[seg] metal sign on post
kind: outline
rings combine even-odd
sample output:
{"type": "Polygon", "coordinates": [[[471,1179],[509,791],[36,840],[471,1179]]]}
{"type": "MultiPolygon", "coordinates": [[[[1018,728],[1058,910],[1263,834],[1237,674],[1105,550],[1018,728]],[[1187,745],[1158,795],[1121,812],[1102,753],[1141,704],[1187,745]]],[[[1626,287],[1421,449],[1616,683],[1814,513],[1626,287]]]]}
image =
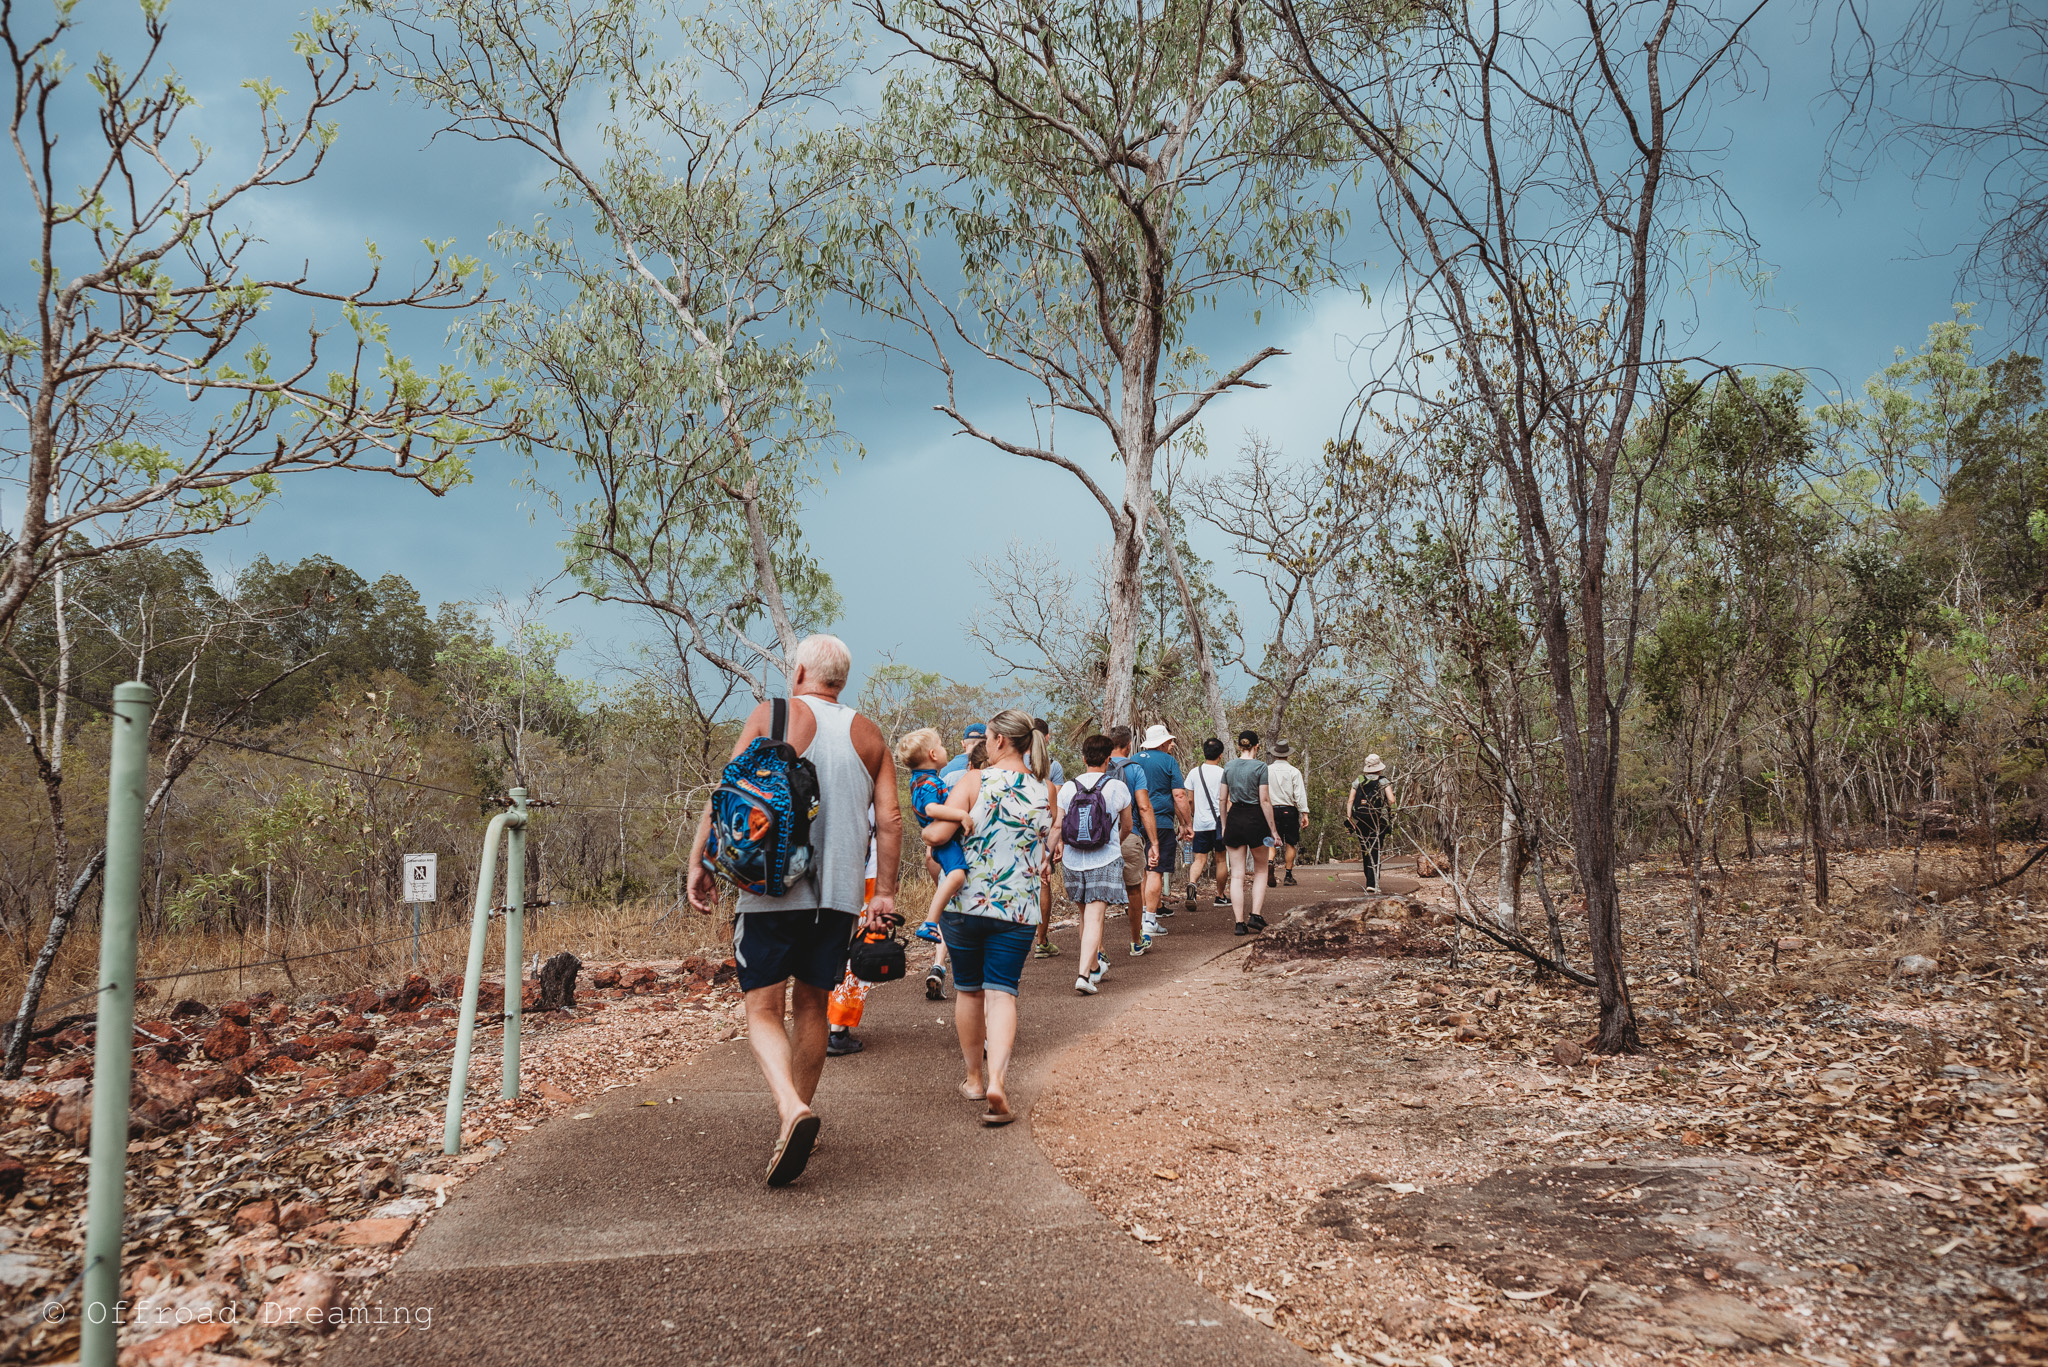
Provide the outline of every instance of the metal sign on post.
{"type": "Polygon", "coordinates": [[[418,853],[403,855],[403,901],[412,905],[413,950],[412,957],[414,968],[418,966],[420,958],[420,905],[437,902],[437,853],[418,853]]]}

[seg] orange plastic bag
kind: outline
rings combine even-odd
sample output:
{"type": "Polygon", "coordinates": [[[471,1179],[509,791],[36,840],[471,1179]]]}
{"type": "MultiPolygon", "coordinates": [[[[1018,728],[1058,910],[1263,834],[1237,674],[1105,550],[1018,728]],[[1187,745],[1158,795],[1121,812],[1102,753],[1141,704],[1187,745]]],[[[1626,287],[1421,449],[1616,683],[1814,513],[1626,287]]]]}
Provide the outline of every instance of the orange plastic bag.
{"type": "Polygon", "coordinates": [[[830,993],[828,1004],[828,1021],[832,1026],[850,1029],[859,1025],[864,1011],[865,999],[872,984],[860,980],[849,971],[841,984],[830,993]]]}

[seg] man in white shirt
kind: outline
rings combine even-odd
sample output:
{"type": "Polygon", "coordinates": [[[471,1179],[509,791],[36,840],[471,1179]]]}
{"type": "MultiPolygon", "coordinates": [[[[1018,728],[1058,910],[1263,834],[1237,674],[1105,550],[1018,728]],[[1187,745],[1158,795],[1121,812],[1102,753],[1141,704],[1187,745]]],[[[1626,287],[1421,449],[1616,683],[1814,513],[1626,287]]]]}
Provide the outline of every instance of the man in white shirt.
{"type": "MultiPolygon", "coordinates": [[[[1284,885],[1296,885],[1294,870],[1301,839],[1301,822],[1309,814],[1304,775],[1288,760],[1292,748],[1286,741],[1276,741],[1272,747],[1273,760],[1268,764],[1270,789],[1278,835],[1284,846],[1284,885]]],[[[1269,886],[1276,885],[1274,867],[1269,865],[1269,886]]]]}
{"type": "Polygon", "coordinates": [[[1186,910],[1196,910],[1199,888],[1210,858],[1214,856],[1215,906],[1230,906],[1224,883],[1226,868],[1222,845],[1221,812],[1224,805],[1221,758],[1224,750],[1223,741],[1212,736],[1202,746],[1203,761],[1185,776],[1181,787],[1189,793],[1192,811],[1192,859],[1185,895],[1186,910]]]}

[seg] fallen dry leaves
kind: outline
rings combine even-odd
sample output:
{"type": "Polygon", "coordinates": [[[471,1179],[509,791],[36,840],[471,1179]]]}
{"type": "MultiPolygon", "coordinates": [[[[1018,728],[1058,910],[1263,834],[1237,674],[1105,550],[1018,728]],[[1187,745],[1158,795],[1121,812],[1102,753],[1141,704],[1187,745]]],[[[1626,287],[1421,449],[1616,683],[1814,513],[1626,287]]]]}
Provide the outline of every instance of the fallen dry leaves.
{"type": "Polygon", "coordinates": [[[1788,860],[1764,859],[1717,883],[1701,983],[1682,974],[1690,889],[1675,875],[1641,870],[1626,889],[1633,987],[1647,1052],[1623,1059],[1590,1057],[1591,995],[1462,937],[1457,958],[1417,951],[1447,933],[1440,882],[1412,898],[1322,908],[1292,927],[1305,959],[1286,951],[1289,926],[1137,1007],[1097,1059],[1084,1047],[1064,1061],[1034,1113],[1034,1132],[1064,1173],[1120,1225],[1248,1314],[1332,1361],[1638,1361],[1675,1351],[1786,1352],[1818,1362],[2025,1361],[2048,1349],[2048,1208],[2040,1051],[2048,924],[2019,896],[1918,905],[1882,891],[1904,856],[1846,858],[1838,865],[1856,900],[1823,912],[1809,903],[1788,860]],[[1930,972],[1899,972],[1915,955],[1936,963],[1930,972]]]}
{"type": "MultiPolygon", "coordinates": [[[[440,1153],[456,1013],[447,980],[289,1003],[264,996],[210,1010],[195,1002],[138,1025],[138,1096],[151,1100],[150,1129],[129,1144],[127,1292],[138,1303],[122,1336],[124,1363],[291,1361],[310,1355],[391,1263],[414,1231],[466,1176],[543,1121],[732,1036],[743,1019],[729,969],[696,959],[625,963],[587,973],[575,1012],[524,1016],[520,1099],[501,1099],[502,1025],[479,1020],[459,1158],[440,1153]]],[[[82,1251],[86,1157],[80,1144],[91,1053],[90,1028],[60,1032],[20,1083],[0,1084],[0,1204],[0,1359],[50,1363],[76,1355],[77,1282],[82,1251]],[[55,1324],[44,1308],[54,1300],[72,1311],[55,1324]]]]}

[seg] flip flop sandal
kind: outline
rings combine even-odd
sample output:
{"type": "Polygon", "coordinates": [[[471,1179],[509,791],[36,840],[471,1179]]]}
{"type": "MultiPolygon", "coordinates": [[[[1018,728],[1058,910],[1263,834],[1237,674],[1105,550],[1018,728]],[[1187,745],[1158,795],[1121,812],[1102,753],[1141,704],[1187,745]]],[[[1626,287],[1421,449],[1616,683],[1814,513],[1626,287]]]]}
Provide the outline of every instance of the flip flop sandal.
{"type": "Polygon", "coordinates": [[[957,1085],[956,1089],[963,1098],[972,1101],[983,1101],[987,1098],[985,1091],[979,1092],[973,1090],[964,1082],[957,1085]]]}
{"type": "Polygon", "coordinates": [[[984,1113],[980,1118],[981,1126],[989,1128],[995,1128],[1009,1125],[1017,1118],[1017,1114],[1013,1111],[996,1112],[990,1111],[984,1113]]]}
{"type": "Polygon", "coordinates": [[[766,1175],[767,1184],[772,1187],[786,1186],[802,1174],[814,1149],[820,1127],[820,1119],[814,1112],[797,1118],[778,1142],[766,1175]]]}

